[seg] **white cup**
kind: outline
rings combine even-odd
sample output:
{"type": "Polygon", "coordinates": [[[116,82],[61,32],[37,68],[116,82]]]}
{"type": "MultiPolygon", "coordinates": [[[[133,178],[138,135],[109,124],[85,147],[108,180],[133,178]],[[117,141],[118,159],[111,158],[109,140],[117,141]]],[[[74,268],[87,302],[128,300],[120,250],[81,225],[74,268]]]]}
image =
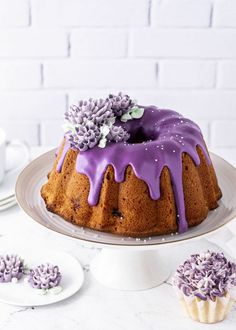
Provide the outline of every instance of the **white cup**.
{"type": "Polygon", "coordinates": [[[6,135],[3,129],[0,128],[0,185],[3,181],[5,174],[10,170],[6,168],[6,148],[9,144],[9,146],[13,146],[20,147],[22,150],[23,159],[25,160],[29,160],[30,156],[30,153],[28,145],[25,142],[15,139],[11,141],[7,141],[6,139],[6,135]]]}

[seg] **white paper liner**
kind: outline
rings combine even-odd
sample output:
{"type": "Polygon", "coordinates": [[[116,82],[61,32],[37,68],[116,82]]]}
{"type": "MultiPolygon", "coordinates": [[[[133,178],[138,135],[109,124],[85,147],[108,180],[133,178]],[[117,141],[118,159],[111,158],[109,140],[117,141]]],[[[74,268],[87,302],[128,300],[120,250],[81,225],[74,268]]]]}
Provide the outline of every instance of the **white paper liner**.
{"type": "Polygon", "coordinates": [[[223,297],[217,297],[215,301],[208,299],[205,301],[193,296],[188,296],[184,295],[181,291],[177,289],[176,291],[181,304],[184,309],[187,313],[193,320],[198,321],[202,323],[214,323],[219,322],[225,319],[232,307],[236,299],[235,290],[229,293],[229,292],[223,297]]]}

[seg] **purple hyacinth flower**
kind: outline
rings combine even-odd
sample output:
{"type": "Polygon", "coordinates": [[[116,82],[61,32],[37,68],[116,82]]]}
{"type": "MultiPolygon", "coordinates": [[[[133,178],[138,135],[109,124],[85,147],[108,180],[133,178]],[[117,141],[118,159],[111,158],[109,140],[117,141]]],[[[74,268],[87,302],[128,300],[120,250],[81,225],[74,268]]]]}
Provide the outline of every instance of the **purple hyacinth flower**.
{"type": "Polygon", "coordinates": [[[211,299],[213,302],[218,297],[223,297],[232,287],[236,286],[236,264],[227,260],[223,253],[219,253],[207,251],[206,253],[190,255],[192,256],[179,266],[173,278],[173,284],[187,296],[191,296],[192,295],[203,300],[211,299]]]}

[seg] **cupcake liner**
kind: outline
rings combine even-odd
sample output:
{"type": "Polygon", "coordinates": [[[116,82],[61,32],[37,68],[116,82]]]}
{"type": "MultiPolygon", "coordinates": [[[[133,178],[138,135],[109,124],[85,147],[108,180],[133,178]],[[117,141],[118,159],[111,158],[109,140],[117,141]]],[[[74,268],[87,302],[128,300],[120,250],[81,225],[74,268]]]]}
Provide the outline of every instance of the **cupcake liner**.
{"type": "Polygon", "coordinates": [[[227,292],[225,296],[216,298],[215,301],[208,299],[205,301],[193,296],[185,296],[182,292],[178,290],[179,292],[177,293],[182,306],[189,316],[191,318],[196,321],[203,323],[214,323],[219,322],[225,319],[232,307],[235,301],[235,294],[231,294],[231,292],[227,292]]]}

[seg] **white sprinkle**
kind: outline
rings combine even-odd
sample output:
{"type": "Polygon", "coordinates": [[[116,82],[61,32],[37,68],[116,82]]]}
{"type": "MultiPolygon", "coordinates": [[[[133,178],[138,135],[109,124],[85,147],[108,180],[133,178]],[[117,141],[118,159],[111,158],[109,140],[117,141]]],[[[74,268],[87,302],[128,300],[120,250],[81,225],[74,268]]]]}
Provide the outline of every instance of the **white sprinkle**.
{"type": "Polygon", "coordinates": [[[124,238],[121,238],[121,241],[124,241],[124,238]]]}
{"type": "Polygon", "coordinates": [[[175,150],[173,150],[173,153],[175,153],[175,150]]]}
{"type": "Polygon", "coordinates": [[[146,243],[146,239],[145,240],[144,238],[143,243],[146,243]]]}
{"type": "Polygon", "coordinates": [[[147,238],[150,240],[151,240],[151,237],[147,238]]]}
{"type": "Polygon", "coordinates": [[[171,237],[172,236],[175,234],[171,233],[171,237]]]}
{"type": "Polygon", "coordinates": [[[145,148],[146,152],[148,149],[149,148],[145,148]]]}
{"type": "Polygon", "coordinates": [[[183,120],[181,120],[180,123],[183,123],[183,120]]]}
{"type": "Polygon", "coordinates": [[[159,145],[157,145],[156,148],[159,148],[159,145]]]}
{"type": "Polygon", "coordinates": [[[162,238],[162,241],[165,241],[165,238],[162,238]]]}
{"type": "Polygon", "coordinates": [[[159,159],[155,159],[155,162],[159,161],[157,160],[159,159]]]}

